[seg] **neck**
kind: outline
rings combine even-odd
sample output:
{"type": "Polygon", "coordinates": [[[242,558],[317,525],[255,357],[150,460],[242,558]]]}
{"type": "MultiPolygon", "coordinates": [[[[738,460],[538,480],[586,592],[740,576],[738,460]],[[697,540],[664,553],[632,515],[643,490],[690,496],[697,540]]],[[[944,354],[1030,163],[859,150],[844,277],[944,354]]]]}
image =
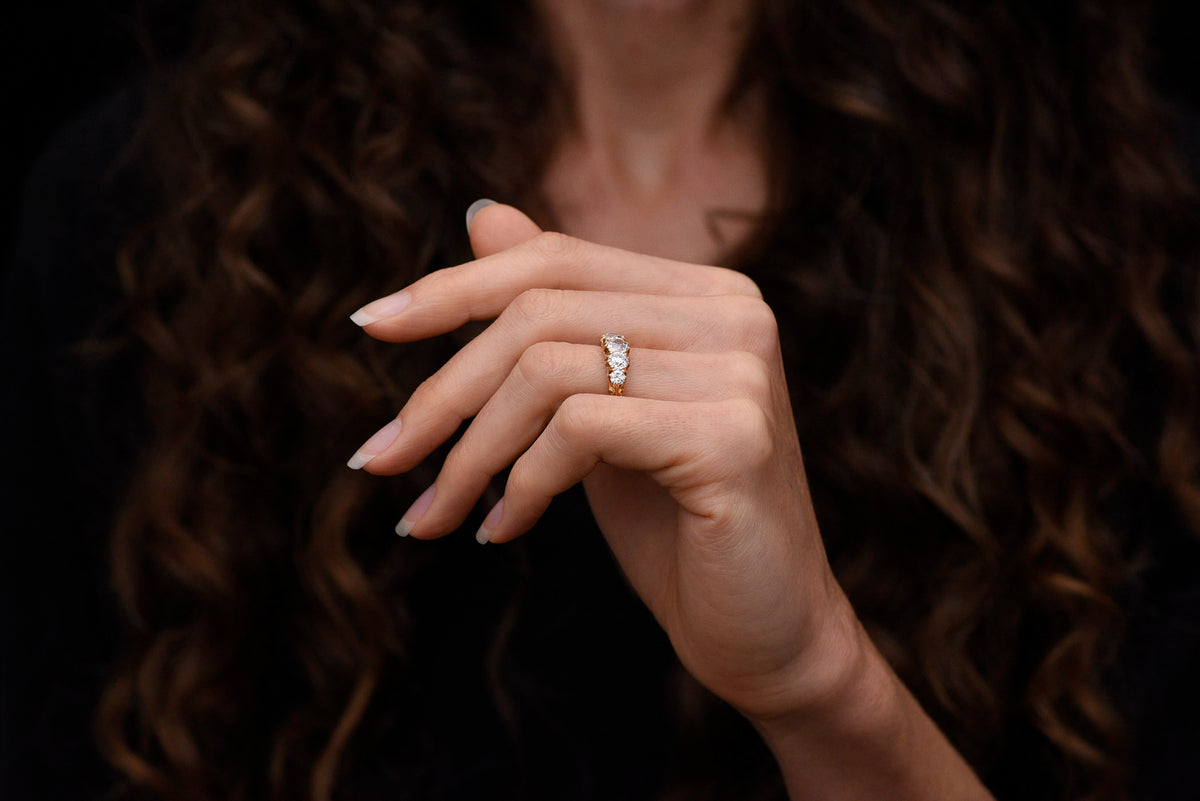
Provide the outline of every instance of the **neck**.
{"type": "Polygon", "coordinates": [[[606,172],[621,181],[632,195],[651,195],[670,182],[680,160],[705,151],[727,132],[730,123],[729,100],[754,19],[753,4],[747,0],[539,0],[540,10],[547,23],[554,49],[571,90],[573,127],[568,137],[603,163],[606,172]]]}

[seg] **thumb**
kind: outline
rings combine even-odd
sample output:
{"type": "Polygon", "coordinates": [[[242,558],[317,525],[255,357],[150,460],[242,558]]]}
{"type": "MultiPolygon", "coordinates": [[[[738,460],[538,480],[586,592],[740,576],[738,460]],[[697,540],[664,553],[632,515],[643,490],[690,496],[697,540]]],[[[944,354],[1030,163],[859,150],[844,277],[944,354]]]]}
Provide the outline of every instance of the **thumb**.
{"type": "Polygon", "coordinates": [[[526,215],[514,207],[496,203],[489,200],[478,200],[467,209],[467,227],[472,250],[476,258],[482,258],[520,244],[541,233],[541,229],[526,215]]]}

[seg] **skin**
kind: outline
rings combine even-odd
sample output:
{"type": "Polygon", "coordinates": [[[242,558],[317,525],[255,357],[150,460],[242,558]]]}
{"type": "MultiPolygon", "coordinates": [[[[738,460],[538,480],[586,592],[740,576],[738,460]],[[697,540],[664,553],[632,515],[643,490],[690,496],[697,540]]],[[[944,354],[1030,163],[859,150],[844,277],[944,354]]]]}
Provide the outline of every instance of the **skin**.
{"type": "Polygon", "coordinates": [[[589,241],[698,264],[718,264],[724,252],[752,233],[755,215],[767,205],[767,175],[763,97],[753,89],[740,93],[735,104],[729,98],[741,56],[753,30],[754,4],[741,0],[545,0],[539,4],[574,101],[572,124],[563,134],[541,183],[561,230],[589,241]],[[719,216],[714,230],[711,211],[730,212],[719,216]]]}
{"type": "Polygon", "coordinates": [[[458,529],[494,475],[512,465],[503,499],[488,515],[477,539],[504,544],[529,530],[557,494],[582,481],[598,524],[632,585],[664,628],[683,664],[698,680],[752,721],[778,759],[792,799],[985,799],[991,797],[871,645],[828,565],[809,493],[786,387],[775,319],[753,282],[738,272],[693,263],[715,259],[728,243],[697,222],[718,199],[752,211],[765,201],[753,104],[732,111],[724,100],[745,35],[748,4],[731,0],[652,2],[573,0],[543,5],[575,93],[578,119],[546,177],[547,194],[574,236],[544,232],[515,208],[492,204],[474,215],[468,230],[476,261],[434,272],[398,293],[364,307],[355,317],[371,336],[397,344],[437,336],[473,320],[495,320],[416,391],[396,418],[358,452],[351,463],[383,476],[411,469],[473,417],[431,488],[405,514],[397,531],[424,540],[458,529]],[[624,396],[609,396],[597,338],[606,331],[625,335],[632,347],[624,396]],[[590,191],[572,196],[576,178],[590,191]]]}

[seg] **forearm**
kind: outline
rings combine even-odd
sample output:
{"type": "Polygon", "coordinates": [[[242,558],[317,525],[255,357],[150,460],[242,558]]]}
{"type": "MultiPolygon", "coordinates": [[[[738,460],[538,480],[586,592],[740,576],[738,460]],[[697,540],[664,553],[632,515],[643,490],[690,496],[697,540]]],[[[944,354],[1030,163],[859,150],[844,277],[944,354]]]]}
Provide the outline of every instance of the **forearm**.
{"type": "Polygon", "coordinates": [[[842,651],[838,678],[824,695],[792,713],[753,722],[780,764],[791,801],[858,799],[922,799],[986,801],[991,795],[884,660],[855,620],[851,637],[856,646],[842,651]]]}

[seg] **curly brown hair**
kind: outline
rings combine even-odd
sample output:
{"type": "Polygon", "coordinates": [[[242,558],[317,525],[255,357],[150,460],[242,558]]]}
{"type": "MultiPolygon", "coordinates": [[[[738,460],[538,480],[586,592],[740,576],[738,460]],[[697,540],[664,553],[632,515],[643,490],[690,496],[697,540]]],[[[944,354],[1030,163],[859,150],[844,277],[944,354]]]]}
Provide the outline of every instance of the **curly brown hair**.
{"type": "MultiPolygon", "coordinates": [[[[997,789],[1005,759],[1042,759],[1066,798],[1123,798],[1129,754],[1120,712],[1105,690],[1144,538],[1143,521],[1121,511],[1157,504],[1200,533],[1200,299],[1189,225],[1194,197],[1173,146],[1169,115],[1145,79],[1144,19],[1131,3],[910,0],[767,2],[742,77],[770,96],[773,198],[753,245],[737,258],[777,311],[808,474],[834,569],[878,645],[958,748],[997,789]],[[1004,743],[1033,741],[1015,758],[1004,743]]],[[[538,183],[569,101],[531,9],[510,4],[349,0],[211,2],[202,4],[194,53],[169,74],[147,117],[142,152],[160,212],[131,235],[120,259],[130,333],[142,356],[151,436],[113,536],[111,572],[130,630],[128,654],[106,691],[98,723],[103,750],[137,796],[186,799],[339,797],[384,675],[404,669],[411,640],[405,583],[431,551],[378,537],[371,526],[432,479],[429,467],[390,483],[344,470],[343,458],[456,348],[455,336],[408,348],[381,347],[344,322],[353,309],[433,269],[467,259],[461,212],[477,196],[500,197],[552,222],[538,183]]]]}

